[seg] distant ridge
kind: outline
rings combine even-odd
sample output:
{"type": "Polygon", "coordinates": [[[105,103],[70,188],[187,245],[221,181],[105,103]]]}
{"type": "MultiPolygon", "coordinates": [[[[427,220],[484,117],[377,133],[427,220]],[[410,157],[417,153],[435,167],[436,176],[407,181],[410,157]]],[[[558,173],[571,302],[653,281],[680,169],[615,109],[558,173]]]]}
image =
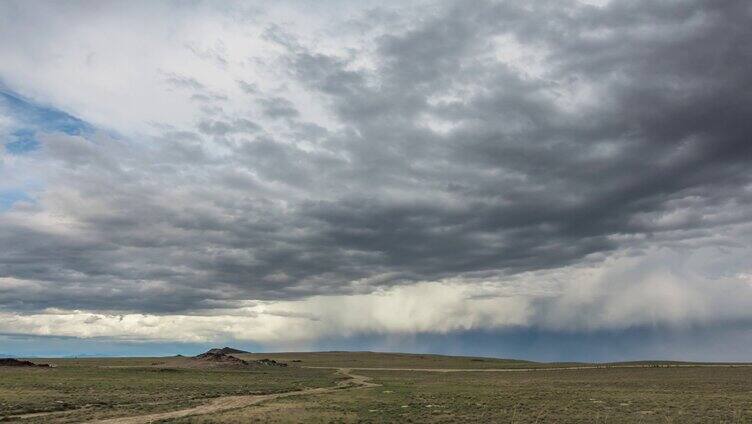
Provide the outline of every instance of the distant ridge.
{"type": "Polygon", "coordinates": [[[207,354],[226,354],[224,355],[233,354],[240,354],[251,353],[249,352],[229,347],[225,346],[227,347],[219,348],[213,348],[204,353],[207,354]]]}

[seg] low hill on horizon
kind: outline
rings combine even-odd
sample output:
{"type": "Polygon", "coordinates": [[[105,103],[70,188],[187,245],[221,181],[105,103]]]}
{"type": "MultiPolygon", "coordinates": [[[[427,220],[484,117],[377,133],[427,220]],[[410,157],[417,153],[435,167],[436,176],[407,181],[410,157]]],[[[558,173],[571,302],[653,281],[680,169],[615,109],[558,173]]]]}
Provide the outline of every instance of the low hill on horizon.
{"type": "Polygon", "coordinates": [[[225,346],[226,347],[220,348],[214,348],[210,349],[206,352],[204,353],[211,354],[223,354],[227,355],[232,354],[247,354],[252,352],[250,352],[233,348],[225,346]]]}

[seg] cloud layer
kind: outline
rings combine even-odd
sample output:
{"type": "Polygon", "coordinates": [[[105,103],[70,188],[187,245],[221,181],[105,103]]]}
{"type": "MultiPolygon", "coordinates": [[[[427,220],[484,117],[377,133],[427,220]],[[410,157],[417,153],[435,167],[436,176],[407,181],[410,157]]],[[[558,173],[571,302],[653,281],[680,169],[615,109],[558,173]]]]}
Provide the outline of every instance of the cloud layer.
{"type": "Polygon", "coordinates": [[[239,8],[204,2],[179,8],[163,3],[101,3],[94,7],[72,4],[8,2],[0,6],[0,39],[16,41],[0,43],[0,82],[6,94],[0,104],[0,132],[8,141],[0,159],[0,193],[17,193],[0,212],[0,308],[6,332],[161,339],[187,327],[195,340],[229,337],[268,342],[352,333],[442,332],[523,326],[583,331],[653,325],[689,325],[749,322],[752,290],[749,263],[752,212],[751,135],[752,7],[742,2],[694,1],[615,1],[600,5],[572,2],[423,3],[412,7],[386,4],[376,9],[331,3],[315,11],[301,3],[239,8]],[[34,108],[75,120],[74,131],[28,112],[34,108]],[[34,139],[27,149],[9,148],[19,135],[34,139]]]}

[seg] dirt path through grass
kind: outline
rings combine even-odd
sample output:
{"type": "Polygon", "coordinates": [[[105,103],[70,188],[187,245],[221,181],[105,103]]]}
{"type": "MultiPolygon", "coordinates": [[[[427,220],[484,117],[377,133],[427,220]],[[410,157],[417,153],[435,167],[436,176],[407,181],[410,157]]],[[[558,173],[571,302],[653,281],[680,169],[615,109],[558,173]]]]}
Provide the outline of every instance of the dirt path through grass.
{"type": "MultiPolygon", "coordinates": [[[[142,424],[163,420],[215,413],[258,404],[267,401],[287,397],[330,393],[338,390],[368,387],[376,387],[381,385],[370,381],[370,377],[355,374],[351,371],[408,371],[450,373],[459,372],[518,372],[610,369],[621,368],[655,368],[655,365],[611,365],[607,366],[584,366],[525,368],[412,368],[386,367],[347,367],[307,366],[303,368],[334,370],[349,379],[338,382],[334,387],[313,388],[296,391],[259,395],[224,396],[212,399],[206,403],[195,407],[172,411],[91,421],[89,423],[116,424],[142,424]]],[[[673,364],[658,366],[671,368],[698,367],[750,367],[752,364],[673,364]]],[[[74,412],[77,410],[46,412],[13,416],[5,418],[19,419],[35,417],[46,415],[53,416],[74,412]]]]}
{"type": "Polygon", "coordinates": [[[367,387],[375,387],[380,385],[369,381],[369,377],[353,374],[349,368],[335,368],[339,374],[349,377],[349,379],[338,382],[336,386],[332,387],[306,389],[297,391],[261,395],[227,396],[216,398],[205,404],[190,408],[167,412],[92,421],[89,423],[112,424],[143,424],[162,420],[179,418],[194,415],[201,415],[219,412],[253,405],[270,400],[293,396],[320,394],[328,393],[337,390],[367,387]]]}

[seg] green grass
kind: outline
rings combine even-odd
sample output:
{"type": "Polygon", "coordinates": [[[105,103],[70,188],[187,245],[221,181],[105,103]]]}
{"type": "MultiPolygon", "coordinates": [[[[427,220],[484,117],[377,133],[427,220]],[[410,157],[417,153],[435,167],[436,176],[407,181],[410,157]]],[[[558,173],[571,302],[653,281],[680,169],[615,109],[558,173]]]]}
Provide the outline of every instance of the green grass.
{"type": "Polygon", "coordinates": [[[752,368],[649,368],[487,373],[477,372],[438,373],[393,371],[360,371],[384,386],[302,398],[289,398],[267,404],[259,415],[259,407],[224,412],[220,414],[186,418],[173,422],[182,423],[309,422],[438,423],[487,422],[522,423],[743,423],[752,422],[752,368]]]}
{"type": "MultiPolygon", "coordinates": [[[[176,369],[152,367],[152,363],[166,362],[163,366],[169,366],[170,359],[156,358],[129,359],[39,360],[34,361],[56,363],[56,369],[0,367],[0,417],[28,413],[86,408],[76,413],[55,418],[55,422],[75,422],[96,417],[123,415],[178,409],[202,403],[208,398],[227,395],[271,393],[298,390],[307,387],[332,386],[337,378],[331,371],[294,368],[262,368],[250,370],[220,370],[176,369]]],[[[46,417],[23,422],[50,422],[50,418],[46,417]]]]}
{"type": "Polygon", "coordinates": [[[270,358],[291,363],[288,368],[266,367],[247,369],[174,369],[182,359],[168,358],[67,359],[34,360],[58,364],[56,368],[0,368],[0,416],[49,411],[71,411],[66,413],[28,418],[23,423],[63,423],[175,410],[199,405],[216,396],[283,392],[310,387],[331,387],[340,377],[333,370],[300,368],[304,366],[459,369],[513,368],[519,371],[499,372],[446,372],[361,370],[354,373],[369,376],[382,387],[339,390],[323,394],[283,398],[244,408],[168,421],[183,423],[311,422],[360,422],[451,423],[455,422],[566,423],[616,422],[681,423],[715,422],[736,423],[752,422],[752,366],[731,366],[696,367],[686,363],[650,362],[609,364],[598,369],[548,370],[544,368],[584,364],[547,364],[502,359],[354,352],[327,352],[238,355],[247,359],[270,358]],[[535,368],[529,372],[519,368],[535,368]]]}

